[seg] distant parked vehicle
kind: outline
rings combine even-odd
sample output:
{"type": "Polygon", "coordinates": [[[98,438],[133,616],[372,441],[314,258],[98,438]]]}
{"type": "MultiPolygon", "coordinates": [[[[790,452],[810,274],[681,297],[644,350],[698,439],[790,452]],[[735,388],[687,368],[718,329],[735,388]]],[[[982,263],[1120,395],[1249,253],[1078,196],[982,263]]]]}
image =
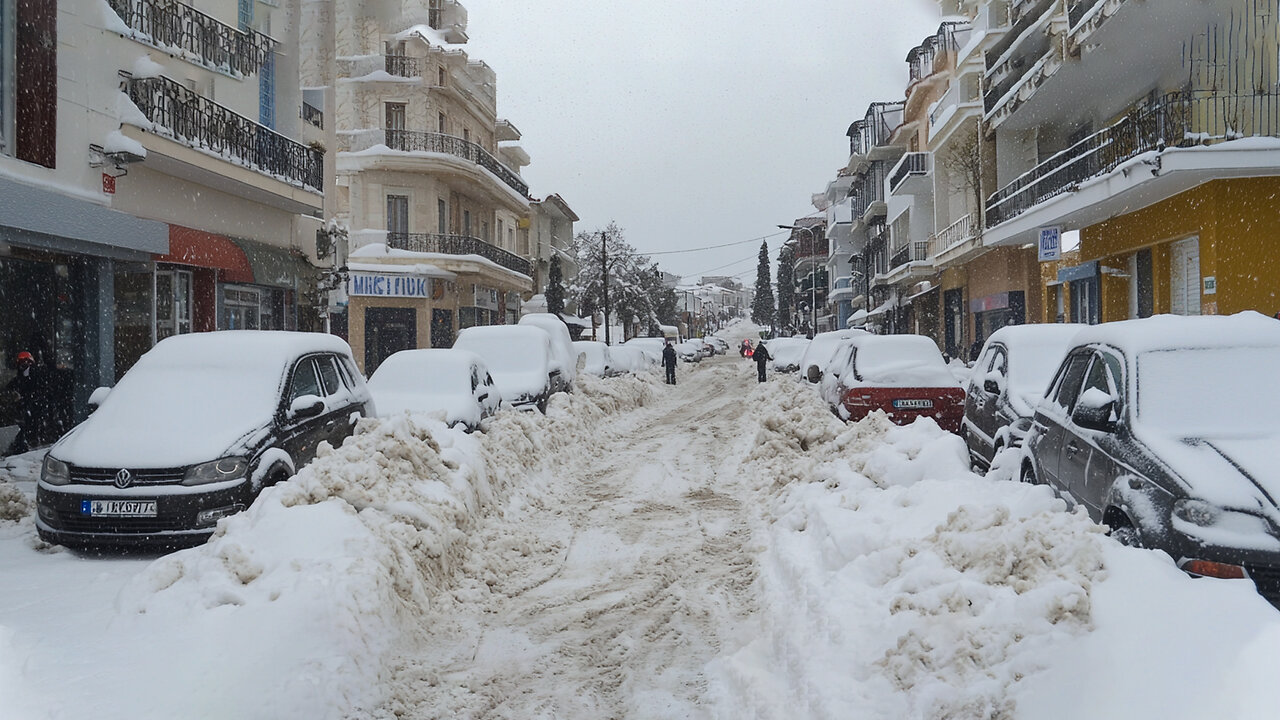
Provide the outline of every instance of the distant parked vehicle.
{"type": "Polygon", "coordinates": [[[714,356],[715,350],[713,346],[705,340],[701,338],[692,338],[685,342],[694,347],[698,348],[703,358],[708,358],[714,356]]]}
{"type": "Polygon", "coordinates": [[[629,345],[609,346],[609,356],[611,364],[621,372],[632,373],[639,373],[656,366],[657,362],[639,348],[629,345]]]}
{"type": "Polygon", "coordinates": [[[584,372],[599,377],[612,377],[628,371],[623,368],[619,368],[613,359],[614,349],[602,342],[590,341],[575,341],[573,345],[576,352],[585,358],[584,372]]]}
{"type": "Polygon", "coordinates": [[[499,325],[466,328],[460,332],[454,344],[454,348],[471,352],[483,359],[504,402],[518,409],[546,411],[547,403],[553,389],[564,385],[559,367],[554,365],[555,359],[550,335],[539,327],[525,326],[499,325]]]}
{"type": "Polygon", "coordinates": [[[442,413],[446,424],[463,426],[470,431],[478,428],[483,420],[494,414],[500,406],[502,399],[483,360],[476,354],[458,349],[419,349],[396,352],[382,362],[367,383],[380,417],[389,417],[406,413],[442,413]]]}
{"type": "Polygon", "coordinates": [[[701,362],[705,355],[703,350],[704,346],[695,344],[690,342],[674,343],[674,347],[677,357],[682,361],[688,363],[696,363],[701,362]]]}
{"type": "Polygon", "coordinates": [[[797,372],[801,366],[801,362],[810,342],[807,338],[799,337],[784,337],[768,340],[765,344],[772,358],[772,366],[775,372],[789,373],[797,372]]]}
{"type": "Polygon", "coordinates": [[[725,340],[717,336],[709,336],[704,339],[710,344],[711,344],[716,353],[723,355],[728,353],[730,348],[729,343],[725,340]]]}
{"type": "Polygon", "coordinates": [[[218,520],[247,508],[263,487],[286,479],[312,459],[321,441],[340,446],[361,416],[375,414],[370,394],[345,342],[329,334],[257,331],[221,331],[167,337],[142,356],[113,389],[99,388],[89,400],[96,408],[89,418],[66,434],[48,451],[37,487],[37,531],[48,542],[77,546],[157,545],[170,546],[197,544],[210,536],[218,520]]]}
{"type": "Polygon", "coordinates": [[[935,342],[927,337],[916,335],[879,335],[863,334],[844,341],[838,347],[820,380],[820,394],[838,416],[847,421],[859,420],[876,410],[882,410],[897,424],[908,425],[919,417],[932,417],[945,430],[958,434],[964,410],[964,391],[950,373],[935,342]]]}
{"type": "Polygon", "coordinates": [[[665,338],[651,337],[635,337],[625,342],[623,345],[639,349],[652,359],[653,364],[659,364],[661,361],[662,352],[666,342],[665,338]]]}
{"type": "Polygon", "coordinates": [[[578,355],[566,325],[562,319],[550,313],[535,313],[522,316],[519,321],[519,326],[532,326],[544,330],[552,339],[553,369],[559,367],[560,373],[553,386],[553,392],[572,392],[576,380],[578,355]]]}
{"type": "Polygon", "coordinates": [[[1020,447],[1031,426],[1036,406],[1076,335],[1087,326],[1076,324],[1030,324],[1005,327],[990,335],[967,381],[965,416],[962,433],[966,440],[972,461],[980,467],[989,467],[995,455],[1004,448],[1020,447]]]}
{"type": "Polygon", "coordinates": [[[1158,317],[1093,326],[1078,334],[1037,409],[1026,443],[1021,475],[1025,482],[1046,483],[1072,505],[1079,505],[1123,542],[1166,551],[1183,570],[1194,575],[1252,579],[1262,595],[1280,604],[1280,471],[1275,452],[1280,445],[1280,385],[1275,378],[1280,363],[1280,322],[1253,312],[1227,317],[1158,317]]]}
{"type": "Polygon", "coordinates": [[[856,336],[870,334],[860,330],[847,329],[820,333],[814,336],[808,345],[801,360],[800,369],[811,383],[818,383],[839,346],[843,342],[856,336]],[[814,368],[818,370],[814,375],[814,368]]]}

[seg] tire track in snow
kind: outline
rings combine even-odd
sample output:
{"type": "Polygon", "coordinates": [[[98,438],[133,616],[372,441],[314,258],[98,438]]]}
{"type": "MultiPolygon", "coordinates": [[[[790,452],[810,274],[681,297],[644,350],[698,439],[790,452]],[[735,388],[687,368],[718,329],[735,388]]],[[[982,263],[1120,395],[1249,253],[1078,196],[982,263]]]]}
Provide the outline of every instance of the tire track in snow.
{"type": "Polygon", "coordinates": [[[739,500],[749,495],[726,451],[736,442],[740,400],[754,383],[754,374],[734,358],[722,358],[681,373],[681,383],[650,406],[618,418],[596,438],[582,438],[581,450],[556,459],[553,470],[532,478],[471,539],[464,573],[427,614],[427,640],[418,654],[401,659],[394,674],[391,700],[380,715],[403,718],[653,718],[701,715],[706,689],[702,668],[734,635],[739,620],[755,611],[749,589],[756,572],[750,548],[750,510],[739,500]]]}

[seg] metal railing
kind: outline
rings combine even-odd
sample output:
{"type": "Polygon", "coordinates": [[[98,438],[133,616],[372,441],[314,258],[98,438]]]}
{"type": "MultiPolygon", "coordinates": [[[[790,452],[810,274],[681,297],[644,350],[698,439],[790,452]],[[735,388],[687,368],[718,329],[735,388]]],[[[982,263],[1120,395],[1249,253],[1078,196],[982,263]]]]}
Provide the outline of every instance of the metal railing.
{"type": "Polygon", "coordinates": [[[1077,27],[1088,12],[1103,0],[1075,0],[1070,3],[1068,10],[1069,26],[1073,31],[1077,27]]]}
{"type": "Polygon", "coordinates": [[[905,244],[895,250],[889,262],[889,268],[896,269],[913,262],[925,262],[929,260],[929,241],[914,241],[905,244]]]}
{"type": "Polygon", "coordinates": [[[513,171],[505,166],[481,146],[473,142],[451,135],[419,131],[386,129],[385,134],[385,144],[391,149],[403,151],[419,151],[449,154],[468,160],[488,170],[523,197],[528,197],[528,185],[513,171]]]}
{"type": "Polygon", "coordinates": [[[308,187],[318,191],[323,189],[323,151],[297,142],[204,97],[166,77],[126,78],[125,90],[132,101],[154,125],[157,133],[188,145],[220,156],[291,183],[308,187]]]}
{"type": "Polygon", "coordinates": [[[930,240],[930,254],[935,257],[947,251],[976,237],[976,222],[973,214],[969,214],[962,217],[943,230],[932,236],[930,240]]]}
{"type": "Polygon", "coordinates": [[[1080,182],[1109,173],[1140,154],[1170,147],[1188,147],[1250,136],[1280,137],[1280,94],[1234,95],[1180,92],[1166,95],[1150,105],[1131,112],[1118,122],[1082,140],[1049,158],[990,196],[987,202],[986,227],[995,227],[1062,193],[1075,188],[1080,182]]]}
{"type": "Polygon", "coordinates": [[[264,64],[276,45],[276,40],[257,32],[239,30],[177,0],[109,0],[110,7],[128,27],[136,31],[145,39],[161,48],[182,50],[198,59],[203,65],[226,72],[247,75],[257,72],[264,64]]]}
{"type": "Polygon", "coordinates": [[[505,268],[526,276],[532,277],[532,267],[529,261],[513,253],[472,236],[448,234],[398,233],[387,233],[387,244],[389,248],[414,252],[447,254],[452,255],[476,255],[487,259],[505,268]]]}
{"type": "Polygon", "coordinates": [[[401,55],[386,55],[384,58],[384,69],[389,75],[406,78],[413,78],[420,77],[421,73],[421,64],[419,58],[401,55]]]}
{"type": "Polygon", "coordinates": [[[323,111],[311,105],[304,102],[301,106],[300,118],[318,128],[323,129],[323,111]]]}
{"type": "Polygon", "coordinates": [[[911,175],[926,175],[930,172],[929,161],[931,153],[925,152],[913,152],[905,154],[893,170],[889,179],[890,192],[896,192],[904,181],[911,175]]]}

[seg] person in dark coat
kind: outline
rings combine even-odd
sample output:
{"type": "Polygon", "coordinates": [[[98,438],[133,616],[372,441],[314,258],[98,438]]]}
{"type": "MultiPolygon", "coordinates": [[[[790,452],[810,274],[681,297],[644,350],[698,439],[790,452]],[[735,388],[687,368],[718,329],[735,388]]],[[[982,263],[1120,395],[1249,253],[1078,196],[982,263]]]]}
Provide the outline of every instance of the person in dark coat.
{"type": "Polygon", "coordinates": [[[41,417],[43,398],[40,373],[36,370],[34,356],[29,352],[23,351],[17,354],[16,363],[17,375],[6,384],[5,390],[17,394],[19,399],[19,416],[18,421],[19,431],[10,450],[14,454],[28,452],[38,441],[38,427],[41,417]]]}
{"type": "Polygon", "coordinates": [[[666,373],[666,384],[676,385],[675,371],[677,360],[677,355],[671,342],[669,340],[663,349],[662,360],[666,373]]]}
{"type": "Polygon", "coordinates": [[[761,342],[754,351],[753,358],[757,364],[758,374],[758,382],[765,382],[768,362],[772,360],[772,358],[768,351],[765,343],[761,342]]]}

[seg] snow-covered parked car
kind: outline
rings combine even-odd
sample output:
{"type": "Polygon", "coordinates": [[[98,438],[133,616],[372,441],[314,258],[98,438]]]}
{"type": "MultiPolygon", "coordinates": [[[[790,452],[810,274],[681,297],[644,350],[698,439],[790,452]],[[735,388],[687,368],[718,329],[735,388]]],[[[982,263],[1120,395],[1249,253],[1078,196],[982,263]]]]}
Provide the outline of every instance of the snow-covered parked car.
{"type": "Polygon", "coordinates": [[[772,367],[775,372],[789,373],[798,371],[805,353],[810,343],[807,338],[799,337],[782,337],[766,341],[765,345],[772,359],[772,367]]]}
{"type": "Polygon", "coordinates": [[[1276,456],[1280,444],[1280,384],[1274,379],[1280,363],[1280,322],[1252,312],[1231,316],[1178,317],[1164,316],[1098,325],[1079,332],[1037,409],[1032,429],[1026,440],[1021,476],[1024,481],[1046,483],[1072,505],[1082,505],[1094,520],[1110,527],[1112,534],[1124,542],[1166,551],[1182,569],[1194,575],[1252,579],[1263,596],[1280,604],[1280,471],[1276,456]]]}
{"type": "Polygon", "coordinates": [[[416,414],[440,413],[448,425],[461,425],[470,431],[478,428],[483,420],[494,414],[500,406],[502,398],[482,358],[473,353],[458,349],[419,349],[395,352],[381,364],[367,383],[380,417],[389,417],[405,413],[416,414]]]}
{"type": "Polygon", "coordinates": [[[716,354],[713,346],[703,338],[691,338],[685,343],[697,348],[701,353],[703,358],[708,358],[713,356],[716,354]]]}
{"type": "Polygon", "coordinates": [[[575,341],[573,345],[577,353],[585,359],[583,371],[597,377],[612,377],[628,371],[618,367],[613,359],[614,350],[604,343],[596,341],[575,341]]]}
{"type": "Polygon", "coordinates": [[[539,327],[527,326],[498,325],[473,327],[462,330],[455,341],[454,348],[476,354],[483,360],[504,402],[518,409],[545,411],[547,402],[554,389],[564,385],[552,345],[551,336],[539,327]]]}
{"type": "Polygon", "coordinates": [[[654,364],[660,364],[663,350],[665,346],[666,340],[660,337],[635,337],[625,342],[624,345],[638,349],[643,352],[649,357],[654,364]]]}
{"type": "Polygon", "coordinates": [[[839,346],[843,342],[856,336],[870,334],[860,330],[847,329],[820,333],[814,336],[807,346],[801,359],[800,370],[811,383],[818,383],[839,346]]]}
{"type": "Polygon", "coordinates": [[[321,441],[338,446],[351,434],[358,417],[375,413],[371,397],[346,342],[329,334],[257,331],[221,331],[167,337],[144,355],[112,389],[99,388],[90,399],[96,410],[49,449],[37,487],[37,528],[42,539],[66,545],[183,545],[201,542],[212,533],[218,520],[246,508],[264,486],[284,480],[312,459],[321,441]]]}
{"type": "Polygon", "coordinates": [[[655,367],[657,363],[644,351],[636,347],[628,345],[609,346],[609,357],[612,364],[619,372],[630,373],[639,373],[655,367]]]}
{"type": "Polygon", "coordinates": [[[682,362],[691,363],[699,363],[705,357],[704,346],[686,341],[687,342],[675,343],[673,346],[677,356],[682,362]]]}
{"type": "Polygon", "coordinates": [[[556,315],[548,313],[534,313],[521,316],[518,325],[540,328],[550,336],[553,355],[552,367],[560,369],[560,375],[553,380],[553,392],[572,392],[576,380],[578,355],[565,322],[556,315]]]}
{"type": "Polygon", "coordinates": [[[972,461],[980,467],[989,467],[995,455],[1003,448],[1020,446],[1031,425],[1036,406],[1075,337],[1086,326],[1079,324],[1033,324],[1009,326],[999,329],[988,338],[966,383],[965,417],[962,430],[972,461]]]}
{"type": "Polygon", "coordinates": [[[884,411],[893,422],[900,425],[911,424],[917,417],[931,417],[946,431],[959,433],[964,411],[965,393],[948,369],[936,344],[931,338],[917,335],[883,335],[861,334],[843,342],[837,349],[820,381],[820,394],[838,416],[847,421],[858,421],[877,409],[884,411]]]}

